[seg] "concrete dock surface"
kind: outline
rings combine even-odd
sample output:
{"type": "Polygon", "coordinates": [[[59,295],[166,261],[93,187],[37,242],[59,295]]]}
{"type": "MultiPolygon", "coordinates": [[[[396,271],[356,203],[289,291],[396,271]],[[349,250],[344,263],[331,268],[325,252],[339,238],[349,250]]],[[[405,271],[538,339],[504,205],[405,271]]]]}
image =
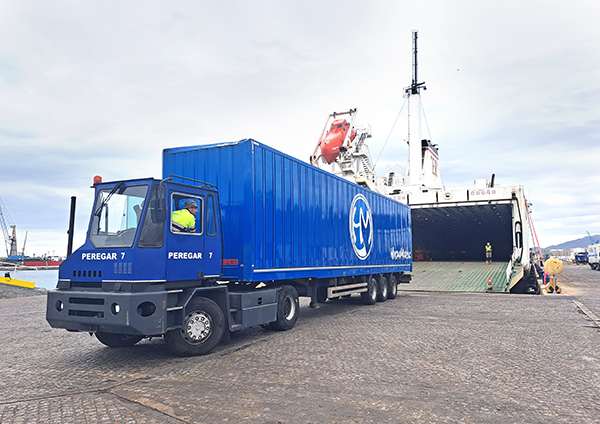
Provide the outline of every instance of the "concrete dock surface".
{"type": "Polygon", "coordinates": [[[557,281],[563,294],[521,295],[490,293],[401,291],[396,299],[370,306],[361,305],[358,297],[326,303],[319,309],[309,309],[304,299],[296,328],[286,332],[274,332],[258,327],[233,334],[231,343],[218,346],[210,355],[190,358],[173,357],[160,337],[129,348],[107,348],[90,335],[51,328],[45,320],[45,295],[24,297],[4,296],[0,286],[0,367],[0,423],[380,423],[600,423],[600,273],[586,266],[567,265],[557,281]]]}

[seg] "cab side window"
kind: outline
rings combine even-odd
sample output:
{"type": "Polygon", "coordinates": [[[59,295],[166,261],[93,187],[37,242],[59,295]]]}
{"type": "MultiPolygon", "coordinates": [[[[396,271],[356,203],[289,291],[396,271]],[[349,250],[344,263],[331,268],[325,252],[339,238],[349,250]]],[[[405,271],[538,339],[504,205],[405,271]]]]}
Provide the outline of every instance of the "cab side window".
{"type": "Polygon", "coordinates": [[[206,229],[207,235],[212,236],[216,235],[216,221],[215,204],[215,200],[213,194],[209,194],[206,199],[206,229]]]}
{"type": "Polygon", "coordinates": [[[171,232],[181,234],[202,234],[203,230],[203,219],[204,203],[202,197],[196,197],[185,194],[177,193],[171,194],[171,232]]]}

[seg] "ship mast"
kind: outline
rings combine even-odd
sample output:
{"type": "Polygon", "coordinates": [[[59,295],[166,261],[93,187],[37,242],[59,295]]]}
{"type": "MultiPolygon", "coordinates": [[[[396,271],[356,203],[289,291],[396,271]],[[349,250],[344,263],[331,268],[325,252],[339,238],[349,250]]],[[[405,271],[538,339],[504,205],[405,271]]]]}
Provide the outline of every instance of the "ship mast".
{"type": "Polygon", "coordinates": [[[407,172],[409,185],[421,185],[422,156],[421,135],[421,107],[420,88],[426,89],[425,82],[418,83],[418,74],[417,47],[418,31],[413,29],[412,33],[413,45],[412,68],[412,83],[410,87],[405,88],[405,95],[408,99],[408,136],[409,154],[407,172]]]}

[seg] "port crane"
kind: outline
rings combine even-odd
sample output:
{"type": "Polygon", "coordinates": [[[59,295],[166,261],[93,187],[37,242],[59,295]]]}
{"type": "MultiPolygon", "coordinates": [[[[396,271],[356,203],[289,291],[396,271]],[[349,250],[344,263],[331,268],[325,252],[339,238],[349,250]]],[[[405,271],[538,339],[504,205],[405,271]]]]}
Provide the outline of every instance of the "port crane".
{"type": "Polygon", "coordinates": [[[17,251],[17,238],[16,227],[1,197],[0,198],[0,225],[2,228],[8,260],[23,260],[24,258],[25,245],[27,238],[27,232],[24,241],[23,249],[20,255],[17,251]]]}

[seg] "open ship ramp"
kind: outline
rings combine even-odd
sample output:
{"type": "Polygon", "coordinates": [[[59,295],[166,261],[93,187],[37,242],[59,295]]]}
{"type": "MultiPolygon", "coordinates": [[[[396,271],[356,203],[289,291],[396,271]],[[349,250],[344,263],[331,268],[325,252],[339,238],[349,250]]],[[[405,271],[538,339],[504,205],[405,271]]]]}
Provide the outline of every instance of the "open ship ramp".
{"type": "Polygon", "coordinates": [[[416,261],[413,265],[413,278],[410,284],[399,285],[399,290],[410,291],[452,291],[475,292],[484,292],[488,290],[488,282],[491,278],[493,292],[507,293],[510,275],[506,273],[510,262],[495,262],[488,264],[480,262],[450,262],[416,261]]]}
{"type": "Polygon", "coordinates": [[[437,287],[429,290],[452,291],[486,291],[488,279],[492,277],[492,284],[495,292],[527,293],[539,293],[539,288],[531,260],[532,239],[530,222],[522,186],[504,187],[489,186],[485,180],[483,187],[448,191],[433,190],[426,192],[409,194],[399,200],[408,203],[411,207],[413,239],[414,278],[411,286],[416,287],[420,285],[419,281],[423,280],[423,287],[437,287]],[[489,241],[493,248],[493,262],[486,265],[485,246],[489,241]]]}

